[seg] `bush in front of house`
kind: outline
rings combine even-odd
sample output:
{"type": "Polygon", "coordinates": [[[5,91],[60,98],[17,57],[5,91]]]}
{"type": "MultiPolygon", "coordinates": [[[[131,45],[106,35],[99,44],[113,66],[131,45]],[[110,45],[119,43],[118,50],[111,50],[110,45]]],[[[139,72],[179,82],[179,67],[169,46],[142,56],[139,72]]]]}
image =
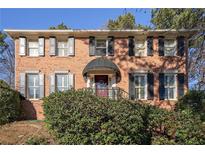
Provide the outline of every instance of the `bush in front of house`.
{"type": "Polygon", "coordinates": [[[56,136],[61,144],[143,144],[144,133],[143,120],[141,116],[141,111],[137,104],[133,104],[129,102],[123,100],[119,101],[110,100],[101,98],[94,96],[91,92],[83,90],[70,90],[70,91],[54,93],[44,99],[44,110],[47,124],[49,128],[53,131],[56,136]]]}
{"type": "Polygon", "coordinates": [[[149,131],[151,138],[150,137],[151,143],[152,144],[181,144],[185,145],[190,144],[198,144],[202,145],[205,144],[205,126],[203,122],[200,118],[199,116],[195,115],[192,111],[188,109],[175,111],[170,111],[170,112],[160,109],[156,107],[148,107],[147,111],[147,118],[149,131]]]}
{"type": "Polygon", "coordinates": [[[47,139],[41,137],[35,136],[34,137],[28,138],[28,140],[24,143],[27,145],[48,145],[49,143],[47,140],[47,139]]]}
{"type": "Polygon", "coordinates": [[[193,113],[192,110],[188,109],[186,109],[184,110],[178,111],[179,114],[178,115],[176,121],[178,124],[177,130],[176,133],[176,142],[179,144],[199,144],[204,145],[205,143],[205,124],[200,118],[200,116],[193,113]]]}
{"type": "Polygon", "coordinates": [[[48,128],[55,134],[60,144],[205,144],[205,139],[204,126],[200,118],[194,115],[191,110],[168,111],[154,106],[144,105],[127,100],[118,100],[118,101],[100,98],[91,94],[91,92],[83,90],[72,90],[64,92],[57,92],[52,94],[44,99],[44,111],[48,128]]]}
{"type": "Polygon", "coordinates": [[[182,110],[187,109],[192,110],[193,114],[199,115],[201,119],[201,120],[205,121],[205,91],[200,91],[192,90],[190,91],[184,96],[179,100],[177,107],[178,110],[182,110]]]}
{"type": "Polygon", "coordinates": [[[18,92],[10,88],[8,84],[5,82],[1,80],[0,81],[0,125],[13,121],[14,121],[19,117],[20,113],[20,96],[18,92]]]}
{"type": "Polygon", "coordinates": [[[147,132],[146,132],[150,138],[149,139],[149,143],[152,144],[176,144],[175,139],[176,124],[175,121],[176,117],[175,112],[164,110],[166,109],[160,109],[160,108],[155,106],[151,106],[147,105],[146,107],[145,105],[144,120],[144,124],[147,129],[147,132]]]}

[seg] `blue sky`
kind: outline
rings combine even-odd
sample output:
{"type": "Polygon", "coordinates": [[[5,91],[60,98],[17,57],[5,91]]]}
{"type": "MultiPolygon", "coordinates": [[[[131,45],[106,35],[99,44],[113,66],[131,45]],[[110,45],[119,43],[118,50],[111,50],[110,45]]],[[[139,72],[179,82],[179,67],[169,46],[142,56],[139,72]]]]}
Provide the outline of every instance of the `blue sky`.
{"type": "MultiPolygon", "coordinates": [[[[96,29],[101,28],[105,25],[109,18],[110,19],[114,19],[118,16],[124,13],[125,13],[125,9],[121,8],[123,9],[0,9],[0,30],[12,28],[13,29],[48,29],[48,27],[57,25],[58,24],[62,22],[74,29],[96,29]]],[[[126,9],[127,12],[131,12],[135,16],[136,22],[137,24],[150,25],[151,11],[150,9],[126,9]]]]}

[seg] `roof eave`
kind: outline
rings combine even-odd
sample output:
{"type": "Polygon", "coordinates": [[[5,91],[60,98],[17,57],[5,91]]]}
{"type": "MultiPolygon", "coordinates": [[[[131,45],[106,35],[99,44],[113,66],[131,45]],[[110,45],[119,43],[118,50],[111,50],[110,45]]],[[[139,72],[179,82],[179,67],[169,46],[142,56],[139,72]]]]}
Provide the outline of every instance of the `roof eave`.
{"type": "Polygon", "coordinates": [[[133,29],[125,30],[109,30],[105,29],[89,30],[78,29],[64,30],[41,30],[23,29],[4,29],[4,33],[5,32],[12,37],[15,37],[20,35],[33,34],[49,34],[51,33],[55,35],[66,33],[71,34],[78,34],[83,33],[81,34],[98,33],[106,34],[111,33],[125,33],[123,34],[132,33],[144,34],[161,33],[167,32],[172,33],[185,33],[191,35],[199,31],[199,29],[178,29],[180,30],[172,29],[161,29],[143,30],[131,30],[133,29]]]}

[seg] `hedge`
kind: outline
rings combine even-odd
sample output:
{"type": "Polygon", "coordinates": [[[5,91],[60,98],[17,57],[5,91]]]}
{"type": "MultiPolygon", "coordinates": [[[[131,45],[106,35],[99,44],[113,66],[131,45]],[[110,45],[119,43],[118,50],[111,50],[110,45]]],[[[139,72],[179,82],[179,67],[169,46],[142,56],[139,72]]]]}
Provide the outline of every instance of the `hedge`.
{"type": "Polygon", "coordinates": [[[204,121],[205,121],[205,91],[200,91],[192,90],[188,92],[185,96],[180,99],[178,104],[177,109],[182,110],[187,109],[192,110],[193,113],[200,116],[201,120],[204,121]]]}
{"type": "Polygon", "coordinates": [[[139,103],[127,100],[120,100],[116,101],[108,99],[104,99],[93,95],[91,92],[83,90],[68,90],[70,91],[52,93],[52,94],[44,99],[44,105],[45,120],[48,127],[58,140],[60,144],[205,144],[204,126],[200,118],[196,116],[189,110],[169,111],[152,106],[139,104],[139,103]]]}
{"type": "Polygon", "coordinates": [[[205,144],[205,126],[203,122],[204,121],[201,121],[200,117],[195,115],[191,110],[187,109],[181,110],[176,111],[178,112],[172,111],[168,112],[168,111],[163,110],[156,107],[148,107],[149,112],[147,111],[148,126],[151,138],[151,144],[181,144],[185,145],[190,144],[205,144]]]}
{"type": "Polygon", "coordinates": [[[142,132],[144,128],[143,125],[143,120],[141,116],[140,110],[137,109],[138,105],[131,104],[123,100],[119,101],[120,102],[100,98],[92,95],[89,91],[80,90],[76,91],[72,90],[71,91],[55,93],[44,99],[44,110],[46,118],[46,121],[50,129],[54,130],[54,132],[59,140],[61,144],[142,144],[142,139],[144,134],[142,132]]]}
{"type": "Polygon", "coordinates": [[[19,117],[20,113],[20,96],[18,92],[14,90],[11,89],[4,81],[0,80],[0,125],[13,121],[14,121],[19,117]]]}

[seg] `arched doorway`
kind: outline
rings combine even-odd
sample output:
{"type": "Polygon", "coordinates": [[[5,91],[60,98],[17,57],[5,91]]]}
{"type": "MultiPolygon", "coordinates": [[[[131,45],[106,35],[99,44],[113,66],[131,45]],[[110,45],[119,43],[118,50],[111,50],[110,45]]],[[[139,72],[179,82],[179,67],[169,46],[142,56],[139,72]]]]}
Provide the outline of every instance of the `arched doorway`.
{"type": "Polygon", "coordinates": [[[120,80],[121,78],[120,71],[116,64],[115,64],[110,60],[106,58],[102,57],[93,60],[87,64],[83,71],[83,75],[87,83],[87,88],[92,88],[94,91],[96,95],[104,97],[116,97],[113,95],[116,95],[117,84],[120,80]]]}

